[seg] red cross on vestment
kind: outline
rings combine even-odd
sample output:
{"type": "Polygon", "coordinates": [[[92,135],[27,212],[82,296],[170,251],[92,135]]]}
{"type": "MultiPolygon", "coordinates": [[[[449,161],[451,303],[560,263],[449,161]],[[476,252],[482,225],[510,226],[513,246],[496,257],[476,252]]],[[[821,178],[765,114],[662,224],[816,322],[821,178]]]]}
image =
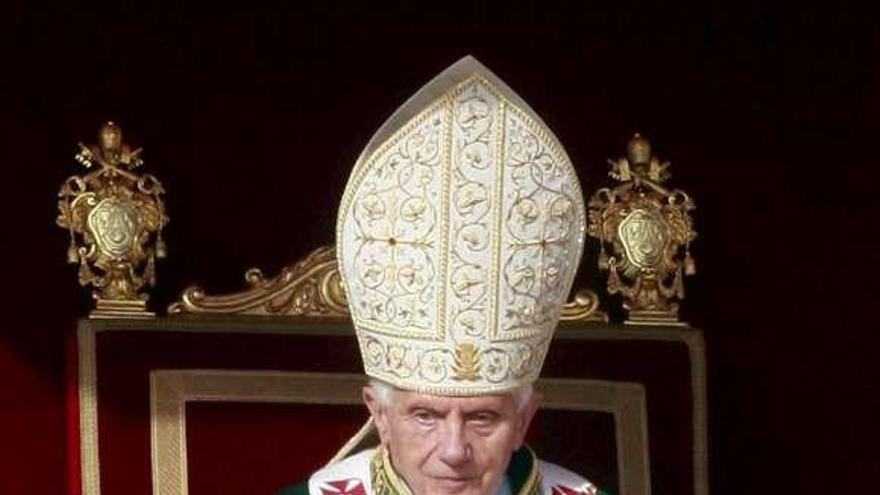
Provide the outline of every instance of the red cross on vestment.
{"type": "Polygon", "coordinates": [[[356,478],[347,479],[325,482],[321,488],[322,495],[366,495],[364,486],[360,479],[356,478]]]}

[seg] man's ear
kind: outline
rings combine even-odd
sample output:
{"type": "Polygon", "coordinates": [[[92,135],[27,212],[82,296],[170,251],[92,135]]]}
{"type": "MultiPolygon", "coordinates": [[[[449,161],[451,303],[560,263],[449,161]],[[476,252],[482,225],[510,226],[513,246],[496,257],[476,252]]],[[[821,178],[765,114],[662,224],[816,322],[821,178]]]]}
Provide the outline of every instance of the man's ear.
{"type": "Polygon", "coordinates": [[[543,397],[539,391],[534,390],[528,400],[527,403],[522,405],[519,412],[519,417],[516,443],[517,449],[522,447],[525,441],[526,432],[528,432],[529,426],[537,410],[543,397]]]}
{"type": "Polygon", "coordinates": [[[374,390],[368,385],[363,387],[362,392],[362,397],[365,404],[372,416],[374,424],[378,432],[382,445],[388,446],[389,433],[388,418],[387,419],[386,407],[378,398],[374,390]]]}

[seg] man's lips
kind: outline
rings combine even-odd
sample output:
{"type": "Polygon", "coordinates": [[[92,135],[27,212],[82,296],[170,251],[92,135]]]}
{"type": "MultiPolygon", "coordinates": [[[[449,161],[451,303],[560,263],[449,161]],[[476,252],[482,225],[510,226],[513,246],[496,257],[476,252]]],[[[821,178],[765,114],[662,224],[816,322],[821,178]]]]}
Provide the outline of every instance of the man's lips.
{"type": "Polygon", "coordinates": [[[472,483],[478,479],[476,477],[448,476],[441,477],[436,477],[434,478],[439,485],[452,488],[460,488],[472,483]]]}

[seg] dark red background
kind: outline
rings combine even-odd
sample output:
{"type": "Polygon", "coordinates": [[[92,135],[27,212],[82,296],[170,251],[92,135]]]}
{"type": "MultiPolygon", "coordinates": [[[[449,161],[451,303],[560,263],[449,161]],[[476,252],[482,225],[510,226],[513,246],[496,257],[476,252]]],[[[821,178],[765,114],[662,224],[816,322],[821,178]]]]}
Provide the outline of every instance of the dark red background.
{"type": "MultiPolygon", "coordinates": [[[[66,233],[54,226],[56,187],[77,168],[72,159],[77,141],[90,142],[103,119],[119,120],[132,143],[144,146],[147,168],[166,182],[171,220],[167,234],[171,259],[160,265],[156,307],[163,308],[186,284],[197,280],[215,292],[240,289],[242,272],[254,263],[272,271],[318,245],[332,241],[335,209],[345,179],[361,147],[389,113],[429,78],[462,55],[473,53],[518,91],[556,132],[578,169],[587,192],[606,182],[606,158],[620,154],[627,136],[638,130],[653,140],[657,154],[672,161],[675,182],[696,197],[699,238],[693,248],[701,274],[688,284],[687,318],[705,330],[709,355],[711,481],[713,494],[865,492],[880,470],[874,421],[880,412],[874,304],[878,244],[876,239],[878,31],[874,15],[842,9],[758,9],[740,12],[676,10],[671,6],[617,12],[581,10],[540,2],[526,6],[472,6],[454,3],[444,13],[405,6],[378,10],[372,1],[336,6],[295,2],[250,13],[221,12],[216,6],[140,11],[124,7],[96,10],[4,6],[2,38],[3,150],[3,311],[0,338],[0,493],[62,494],[66,479],[64,342],[89,304],[65,261],[66,233]]],[[[597,277],[591,260],[585,267],[585,280],[597,277]]]]}

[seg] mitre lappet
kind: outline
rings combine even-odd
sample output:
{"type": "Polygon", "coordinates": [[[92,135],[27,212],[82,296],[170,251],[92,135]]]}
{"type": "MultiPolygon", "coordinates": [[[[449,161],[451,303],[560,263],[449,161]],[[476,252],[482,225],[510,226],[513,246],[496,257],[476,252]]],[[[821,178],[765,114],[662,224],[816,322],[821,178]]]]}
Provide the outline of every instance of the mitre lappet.
{"type": "Polygon", "coordinates": [[[541,118],[499,78],[472,57],[465,57],[434,78],[393,114],[372,137],[355,164],[339,209],[337,228],[337,255],[366,374],[402,389],[443,396],[467,396],[503,393],[536,381],[584,249],[585,207],[577,175],[563,147],[541,118]]]}

